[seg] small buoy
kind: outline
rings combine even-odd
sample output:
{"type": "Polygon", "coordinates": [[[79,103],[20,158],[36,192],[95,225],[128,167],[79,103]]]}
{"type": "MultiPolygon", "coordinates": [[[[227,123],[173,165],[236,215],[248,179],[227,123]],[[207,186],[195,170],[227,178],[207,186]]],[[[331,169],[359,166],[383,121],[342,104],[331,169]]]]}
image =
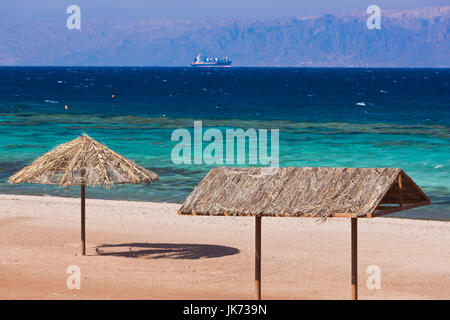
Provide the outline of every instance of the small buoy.
{"type": "Polygon", "coordinates": [[[65,109],[68,110],[68,105],[65,105],[65,109]]]}
{"type": "Polygon", "coordinates": [[[115,96],[116,95],[112,94],[112,98],[115,98],[115,96]]]}

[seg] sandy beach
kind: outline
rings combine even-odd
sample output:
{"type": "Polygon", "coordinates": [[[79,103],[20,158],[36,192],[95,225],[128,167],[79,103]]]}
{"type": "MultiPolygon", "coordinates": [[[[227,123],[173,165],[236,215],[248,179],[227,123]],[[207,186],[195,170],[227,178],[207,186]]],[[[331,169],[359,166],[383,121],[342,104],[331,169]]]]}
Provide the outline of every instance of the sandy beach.
{"type": "MultiPolygon", "coordinates": [[[[254,299],[254,217],[238,217],[180,216],[176,213],[181,204],[100,200],[86,199],[87,256],[79,256],[80,238],[80,199],[48,197],[0,195],[0,299],[254,299]],[[67,267],[75,264],[81,268],[81,290],[69,290],[66,285],[67,267]]],[[[359,219],[359,299],[450,299],[450,222],[445,222],[387,218],[359,219]],[[365,271],[372,264],[381,269],[381,289],[369,290],[365,284],[369,275],[365,271]]],[[[310,218],[262,218],[262,299],[350,299],[350,222],[346,219],[331,219],[322,223],[310,218]]]]}

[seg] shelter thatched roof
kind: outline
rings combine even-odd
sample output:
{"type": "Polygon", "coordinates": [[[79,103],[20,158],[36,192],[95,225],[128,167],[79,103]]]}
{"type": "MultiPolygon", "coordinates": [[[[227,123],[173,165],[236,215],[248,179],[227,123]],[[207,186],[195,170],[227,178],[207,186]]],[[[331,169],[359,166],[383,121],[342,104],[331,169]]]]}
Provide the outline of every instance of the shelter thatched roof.
{"type": "Polygon", "coordinates": [[[207,215],[242,215],[285,216],[296,217],[300,216],[324,218],[331,217],[370,217],[411,208],[431,203],[429,199],[406,174],[403,170],[394,168],[313,168],[309,167],[299,168],[238,168],[222,167],[212,169],[188,197],[180,209],[178,214],[207,215]]]}
{"type": "Polygon", "coordinates": [[[52,150],[46,153],[24,168],[9,178],[9,182],[15,184],[22,183],[55,184],[68,188],[73,185],[79,185],[83,183],[88,186],[97,186],[104,185],[109,188],[116,184],[141,184],[139,183],[149,184],[159,179],[157,174],[138,165],[134,162],[119,154],[85,134],[69,142],[59,145],[52,150]]]}

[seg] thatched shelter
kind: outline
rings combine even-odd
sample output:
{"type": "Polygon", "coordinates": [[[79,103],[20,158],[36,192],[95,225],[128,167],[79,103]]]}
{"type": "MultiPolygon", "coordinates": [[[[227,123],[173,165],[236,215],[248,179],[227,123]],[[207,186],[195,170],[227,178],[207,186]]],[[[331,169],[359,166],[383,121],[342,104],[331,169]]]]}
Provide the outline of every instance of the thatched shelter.
{"type": "Polygon", "coordinates": [[[256,216],[255,235],[255,275],[257,300],[261,297],[260,275],[261,255],[261,216],[278,217],[314,217],[321,220],[334,217],[342,217],[351,218],[352,241],[352,298],[357,299],[357,218],[369,218],[430,204],[430,200],[426,195],[403,170],[395,168],[276,168],[236,168],[223,167],[212,169],[187,198],[178,213],[186,215],[241,216],[256,216]]]}
{"type": "Polygon", "coordinates": [[[52,150],[46,153],[37,159],[32,163],[10,177],[8,181],[12,184],[27,183],[58,185],[68,190],[73,185],[81,185],[81,221],[82,255],[85,255],[85,186],[90,186],[94,187],[103,185],[110,189],[115,184],[149,184],[159,179],[157,174],[138,165],[134,162],[108,148],[108,147],[96,141],[84,133],[83,135],[69,142],[59,145],[52,150]]]}

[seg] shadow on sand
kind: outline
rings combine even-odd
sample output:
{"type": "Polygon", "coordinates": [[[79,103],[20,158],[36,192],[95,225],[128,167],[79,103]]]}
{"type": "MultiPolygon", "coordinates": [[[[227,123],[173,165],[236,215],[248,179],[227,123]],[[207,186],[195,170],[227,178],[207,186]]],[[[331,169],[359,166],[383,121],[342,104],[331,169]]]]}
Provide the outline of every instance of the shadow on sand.
{"type": "Polygon", "coordinates": [[[97,247],[96,250],[97,254],[103,256],[111,256],[148,259],[159,259],[163,258],[176,259],[189,259],[214,258],[237,254],[241,251],[236,248],[218,245],[198,244],[180,244],[158,243],[124,243],[122,244],[104,244],[97,247]]]}

